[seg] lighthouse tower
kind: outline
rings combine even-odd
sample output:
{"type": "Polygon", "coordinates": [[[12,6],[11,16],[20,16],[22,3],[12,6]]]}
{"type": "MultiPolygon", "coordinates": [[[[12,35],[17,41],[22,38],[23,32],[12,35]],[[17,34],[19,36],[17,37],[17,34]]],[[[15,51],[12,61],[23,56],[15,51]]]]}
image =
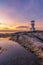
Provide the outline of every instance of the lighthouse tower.
{"type": "Polygon", "coordinates": [[[33,19],[31,22],[31,31],[35,31],[35,21],[33,19]]]}

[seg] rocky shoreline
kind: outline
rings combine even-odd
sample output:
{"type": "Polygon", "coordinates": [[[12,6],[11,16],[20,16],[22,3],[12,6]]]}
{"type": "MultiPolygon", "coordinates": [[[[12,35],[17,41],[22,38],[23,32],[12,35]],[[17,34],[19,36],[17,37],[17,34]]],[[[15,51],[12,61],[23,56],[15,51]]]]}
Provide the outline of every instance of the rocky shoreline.
{"type": "MultiPolygon", "coordinates": [[[[36,55],[36,56],[39,60],[40,61],[40,65],[43,65],[43,49],[42,51],[43,47],[43,43],[42,45],[36,45],[34,41],[34,38],[32,41],[33,35],[32,34],[34,33],[27,33],[25,34],[21,32],[22,33],[18,33],[11,37],[10,40],[16,41],[17,42],[21,45],[27,50],[36,55]]],[[[36,41],[36,43],[37,43],[37,42],[36,41]]]]}

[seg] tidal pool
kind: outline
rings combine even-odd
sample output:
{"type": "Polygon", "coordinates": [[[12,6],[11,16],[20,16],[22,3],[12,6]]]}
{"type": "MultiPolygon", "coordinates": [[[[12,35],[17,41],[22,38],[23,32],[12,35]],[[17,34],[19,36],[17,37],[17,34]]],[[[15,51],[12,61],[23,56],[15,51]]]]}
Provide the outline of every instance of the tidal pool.
{"type": "Polygon", "coordinates": [[[39,65],[39,61],[38,63],[36,56],[35,58],[35,54],[34,56],[31,52],[27,52],[27,50],[26,50],[16,42],[14,41],[9,40],[9,38],[0,38],[0,65],[39,65]]]}

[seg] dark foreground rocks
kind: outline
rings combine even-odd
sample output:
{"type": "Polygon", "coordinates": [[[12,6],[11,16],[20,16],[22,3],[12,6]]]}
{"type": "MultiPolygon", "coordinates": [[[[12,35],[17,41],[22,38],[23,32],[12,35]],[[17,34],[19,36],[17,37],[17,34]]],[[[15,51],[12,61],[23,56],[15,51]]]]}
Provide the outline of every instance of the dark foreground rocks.
{"type": "MultiPolygon", "coordinates": [[[[39,60],[39,63],[40,65],[43,65],[43,46],[41,47],[41,46],[33,44],[36,42],[32,41],[32,39],[31,36],[29,36],[22,33],[22,34],[17,34],[11,38],[9,39],[18,42],[19,44],[22,45],[26,50],[30,51],[31,53],[34,54],[38,59],[39,60]]],[[[37,42],[36,43],[37,43],[37,42]]]]}

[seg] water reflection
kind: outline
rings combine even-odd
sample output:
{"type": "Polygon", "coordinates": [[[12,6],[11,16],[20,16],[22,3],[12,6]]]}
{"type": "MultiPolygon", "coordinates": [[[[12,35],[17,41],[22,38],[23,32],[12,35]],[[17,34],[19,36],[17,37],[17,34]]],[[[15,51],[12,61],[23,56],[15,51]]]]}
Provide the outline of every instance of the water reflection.
{"type": "Polygon", "coordinates": [[[31,64],[35,65],[33,64],[37,65],[34,63],[33,62],[37,62],[35,60],[37,59],[33,59],[36,57],[34,56],[29,52],[29,53],[22,47],[17,43],[12,41],[8,40],[9,38],[10,37],[6,38],[0,38],[0,53],[1,51],[0,56],[0,65],[33,65],[31,64]],[[31,62],[32,61],[32,64],[31,62]]]}

